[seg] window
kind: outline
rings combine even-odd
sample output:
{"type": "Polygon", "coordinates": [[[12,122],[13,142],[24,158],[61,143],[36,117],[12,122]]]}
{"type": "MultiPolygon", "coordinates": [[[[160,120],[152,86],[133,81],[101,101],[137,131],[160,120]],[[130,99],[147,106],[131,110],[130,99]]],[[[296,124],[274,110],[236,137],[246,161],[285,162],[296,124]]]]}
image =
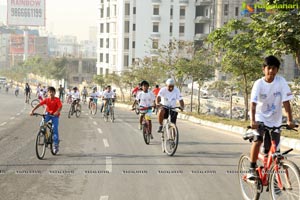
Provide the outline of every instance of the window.
{"type": "Polygon", "coordinates": [[[135,46],[135,41],[133,41],[132,43],[132,47],[134,50],[135,46]]]}
{"type": "Polygon", "coordinates": [[[109,48],[110,44],[109,46],[109,38],[107,38],[106,41],[106,48],[109,48]]]}
{"type": "Polygon", "coordinates": [[[171,6],[170,11],[170,17],[172,20],[173,16],[173,6],[171,6]]]}
{"type": "Polygon", "coordinates": [[[153,23],[153,32],[159,32],[159,24],[157,23],[153,23]]]}
{"type": "Polygon", "coordinates": [[[106,74],[109,74],[109,69],[105,69],[106,74]]]}
{"type": "Polygon", "coordinates": [[[110,33],[110,24],[108,23],[106,23],[106,33],[110,33]]]}
{"type": "Polygon", "coordinates": [[[137,30],[136,29],[136,24],[133,24],[133,31],[137,30]]]}
{"type": "Polygon", "coordinates": [[[128,50],[129,48],[129,38],[124,38],[124,50],[128,50]]]}
{"type": "Polygon", "coordinates": [[[200,23],[196,23],[195,26],[195,34],[200,34],[204,33],[204,24],[200,23]]]}
{"type": "Polygon", "coordinates": [[[109,63],[109,54],[107,52],[106,57],[106,63],[109,63]]]}
{"type": "Polygon", "coordinates": [[[170,35],[172,35],[173,31],[173,24],[171,22],[170,26],[170,30],[168,31],[170,31],[170,35]]]}
{"type": "Polygon", "coordinates": [[[185,7],[180,7],[180,18],[184,18],[185,16],[185,7]]]}
{"type": "Polygon", "coordinates": [[[125,16],[129,16],[130,14],[130,5],[131,4],[127,3],[125,5],[125,16]]]}
{"type": "Polygon", "coordinates": [[[112,42],[113,42],[113,49],[116,49],[117,47],[116,38],[114,38],[112,42]]]}
{"type": "Polygon", "coordinates": [[[116,55],[113,55],[113,63],[111,64],[116,65],[116,55]]]}
{"type": "Polygon", "coordinates": [[[224,16],[228,16],[229,10],[229,4],[224,4],[224,16]]]}
{"type": "Polygon", "coordinates": [[[103,48],[103,38],[101,38],[100,41],[100,48],[103,48]]]}
{"type": "Polygon", "coordinates": [[[128,67],[129,65],[129,56],[128,55],[124,55],[124,67],[128,67]]]}
{"type": "Polygon", "coordinates": [[[107,17],[110,17],[110,7],[107,7],[107,17]]]}
{"type": "Polygon", "coordinates": [[[153,39],[152,42],[152,49],[158,49],[158,40],[157,39],[153,39]]]}
{"type": "Polygon", "coordinates": [[[235,7],[235,16],[239,16],[239,7],[235,7]]]}
{"type": "Polygon", "coordinates": [[[100,62],[103,62],[103,53],[100,53],[100,62]]]}
{"type": "Polygon", "coordinates": [[[136,7],[133,7],[133,14],[136,14],[136,7]]]}
{"type": "Polygon", "coordinates": [[[185,28],[184,24],[180,24],[179,29],[179,33],[180,35],[184,35],[185,29],[185,28]]]}
{"type": "Polygon", "coordinates": [[[100,25],[100,33],[103,33],[104,31],[104,24],[102,22],[100,25]]]}
{"type": "Polygon", "coordinates": [[[153,7],[153,15],[159,15],[159,8],[160,7],[157,6],[153,7]]]}
{"type": "Polygon", "coordinates": [[[104,16],[104,9],[102,7],[100,10],[100,18],[103,18],[104,16]]]}
{"type": "Polygon", "coordinates": [[[125,33],[129,33],[129,21],[125,21],[125,33]]]}

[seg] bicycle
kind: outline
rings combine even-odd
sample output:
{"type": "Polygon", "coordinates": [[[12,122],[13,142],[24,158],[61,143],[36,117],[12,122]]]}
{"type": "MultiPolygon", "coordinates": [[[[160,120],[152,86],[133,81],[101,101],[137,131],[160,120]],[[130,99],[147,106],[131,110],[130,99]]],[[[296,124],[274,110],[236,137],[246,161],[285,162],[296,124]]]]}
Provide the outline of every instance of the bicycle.
{"type": "Polygon", "coordinates": [[[95,115],[96,115],[97,111],[97,98],[91,98],[92,100],[90,102],[89,106],[90,114],[95,115]]]}
{"type": "Polygon", "coordinates": [[[179,134],[178,129],[175,123],[171,122],[171,111],[178,112],[176,109],[180,109],[181,111],[181,107],[171,107],[163,105],[161,106],[166,109],[166,110],[169,114],[167,119],[164,119],[163,124],[161,142],[162,140],[162,149],[163,153],[165,153],[170,156],[173,156],[175,153],[177,149],[179,140],[179,134]]]}
{"type": "Polygon", "coordinates": [[[79,104],[79,100],[74,100],[71,104],[68,114],[68,118],[72,118],[71,117],[75,112],[76,117],[78,118],[80,116],[81,112],[81,105],[79,104]]]}
{"type": "Polygon", "coordinates": [[[114,122],[115,118],[114,117],[114,107],[112,102],[112,98],[106,98],[108,99],[104,99],[102,100],[107,100],[107,102],[103,112],[103,117],[106,123],[108,121],[109,115],[110,117],[111,122],[114,122]]]}
{"type": "MultiPolygon", "coordinates": [[[[268,127],[264,125],[264,129],[267,130],[265,134],[269,134],[271,139],[271,147],[269,151],[267,156],[262,153],[259,153],[258,160],[260,164],[256,169],[257,177],[255,180],[251,180],[247,179],[247,174],[250,167],[250,157],[246,154],[241,155],[238,166],[238,175],[242,193],[244,200],[259,200],[260,195],[263,191],[263,187],[266,186],[266,191],[269,192],[271,199],[300,199],[300,173],[299,169],[296,164],[291,161],[287,160],[284,156],[293,150],[292,148],[282,153],[276,151],[276,144],[274,139],[272,136],[275,130],[279,130],[283,127],[290,130],[289,126],[285,124],[278,127],[268,127]]],[[[252,142],[255,134],[253,132],[247,132],[243,137],[244,140],[248,140],[252,142]]]]}
{"type": "Polygon", "coordinates": [[[152,108],[151,106],[149,107],[140,107],[139,110],[140,114],[142,114],[142,131],[144,140],[147,145],[151,144],[150,143],[151,136],[152,132],[152,125],[151,118],[152,112],[152,108]]]}
{"type": "Polygon", "coordinates": [[[52,155],[56,155],[56,151],[55,153],[54,148],[53,129],[51,120],[47,122],[45,122],[45,118],[46,116],[45,114],[33,113],[34,116],[41,116],[42,118],[41,122],[40,123],[40,128],[37,134],[36,141],[36,154],[38,159],[43,159],[46,151],[46,149],[48,146],[48,144],[52,154],[52,155]]]}
{"type": "Polygon", "coordinates": [[[31,104],[32,108],[33,108],[41,102],[41,100],[37,98],[38,99],[33,99],[31,102],[31,104]]]}
{"type": "Polygon", "coordinates": [[[136,102],[132,110],[134,110],[137,116],[138,115],[140,114],[139,103],[139,102],[136,102]]]}

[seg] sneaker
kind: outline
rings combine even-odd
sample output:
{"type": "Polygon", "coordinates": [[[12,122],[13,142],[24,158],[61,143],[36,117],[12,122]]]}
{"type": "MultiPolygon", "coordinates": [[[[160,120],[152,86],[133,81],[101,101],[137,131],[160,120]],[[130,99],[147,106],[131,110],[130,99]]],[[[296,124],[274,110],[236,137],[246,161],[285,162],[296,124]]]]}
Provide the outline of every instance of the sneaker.
{"type": "Polygon", "coordinates": [[[162,131],[163,127],[164,126],[160,125],[157,131],[159,133],[163,132],[162,131]]]}
{"type": "Polygon", "coordinates": [[[255,180],[257,178],[256,169],[254,168],[249,168],[249,170],[247,174],[247,179],[250,180],[255,180]]]}
{"type": "Polygon", "coordinates": [[[142,130],[142,124],[139,124],[139,128],[138,126],[139,130],[142,130]]]}
{"type": "Polygon", "coordinates": [[[54,154],[57,154],[59,151],[59,146],[57,145],[55,145],[53,150],[54,154]]]}

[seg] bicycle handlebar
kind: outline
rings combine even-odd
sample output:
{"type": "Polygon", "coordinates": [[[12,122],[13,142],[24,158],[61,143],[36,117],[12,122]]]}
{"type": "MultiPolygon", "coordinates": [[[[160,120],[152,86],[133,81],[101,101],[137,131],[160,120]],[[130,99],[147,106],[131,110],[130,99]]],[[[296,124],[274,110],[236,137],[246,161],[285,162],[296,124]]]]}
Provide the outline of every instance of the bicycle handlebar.
{"type": "Polygon", "coordinates": [[[176,112],[178,112],[174,109],[178,109],[182,111],[184,110],[180,107],[181,106],[172,107],[160,104],[160,106],[164,107],[163,108],[172,110],[176,112]]]}
{"type": "Polygon", "coordinates": [[[33,116],[40,116],[44,118],[47,116],[56,117],[55,115],[43,114],[37,113],[33,113],[33,116]]]}

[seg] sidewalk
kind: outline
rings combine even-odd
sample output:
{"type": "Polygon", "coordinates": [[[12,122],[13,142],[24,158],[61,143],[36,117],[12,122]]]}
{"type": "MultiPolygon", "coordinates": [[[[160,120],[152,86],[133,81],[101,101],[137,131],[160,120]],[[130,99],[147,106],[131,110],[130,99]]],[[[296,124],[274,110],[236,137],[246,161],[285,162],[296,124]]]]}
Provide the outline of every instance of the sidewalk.
{"type": "MultiPolygon", "coordinates": [[[[242,140],[242,136],[246,131],[246,129],[241,127],[229,125],[227,125],[220,123],[216,123],[209,121],[199,119],[185,114],[179,113],[178,116],[179,119],[183,119],[192,122],[196,124],[200,124],[202,125],[220,129],[223,130],[239,134],[240,135],[242,140]]],[[[293,148],[295,150],[300,151],[300,140],[296,139],[289,138],[282,136],[281,137],[280,144],[284,146],[289,148],[293,148]]],[[[121,107],[130,109],[132,107],[129,105],[122,104],[120,103],[115,104],[119,107],[121,107]]]]}

